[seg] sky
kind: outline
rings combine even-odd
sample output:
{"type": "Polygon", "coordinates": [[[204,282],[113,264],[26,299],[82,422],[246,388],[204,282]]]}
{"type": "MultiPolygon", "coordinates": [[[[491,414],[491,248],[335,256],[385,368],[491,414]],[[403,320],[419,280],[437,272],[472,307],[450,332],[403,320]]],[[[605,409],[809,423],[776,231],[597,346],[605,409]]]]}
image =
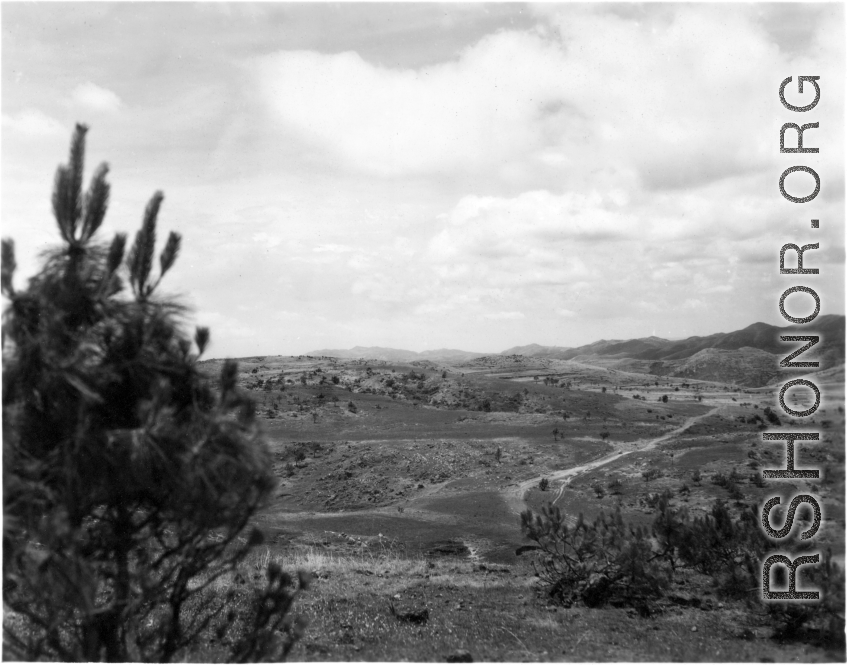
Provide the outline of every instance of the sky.
{"type": "MultiPolygon", "coordinates": [[[[780,293],[799,283],[818,291],[823,314],[844,314],[844,145],[845,20],[843,4],[602,4],[2,3],[2,235],[16,240],[19,289],[38,267],[38,254],[59,241],[49,202],[54,173],[66,157],[74,122],[88,124],[87,174],[103,161],[110,165],[111,205],[99,238],[106,243],[116,231],[135,235],[147,200],[159,188],[166,194],[159,220],[160,243],[170,229],[183,234],[183,252],[161,288],[191,308],[193,322],[212,328],[208,357],[302,354],[314,349],[382,346],[415,350],[450,348],[489,353],[528,343],[563,346],[654,335],[671,339],[736,330],[758,321],[787,326],[778,309],[780,293]],[[812,167],[821,177],[821,193],[807,204],[790,203],[779,194],[779,174],[794,164],[812,167]],[[787,243],[821,245],[805,254],[805,267],[817,267],[819,275],[779,275],[779,248],[787,243]],[[785,122],[820,123],[805,133],[805,147],[820,147],[818,154],[779,154],[779,129],[785,122]],[[785,95],[792,105],[808,104],[815,93],[796,89],[798,75],[820,76],[821,101],[808,113],[789,112],[779,101],[780,81],[793,75],[785,95]]],[[[811,178],[796,172],[786,179],[788,193],[807,195],[811,178]]],[[[793,317],[812,312],[807,296],[795,293],[785,302],[793,317]]]]}

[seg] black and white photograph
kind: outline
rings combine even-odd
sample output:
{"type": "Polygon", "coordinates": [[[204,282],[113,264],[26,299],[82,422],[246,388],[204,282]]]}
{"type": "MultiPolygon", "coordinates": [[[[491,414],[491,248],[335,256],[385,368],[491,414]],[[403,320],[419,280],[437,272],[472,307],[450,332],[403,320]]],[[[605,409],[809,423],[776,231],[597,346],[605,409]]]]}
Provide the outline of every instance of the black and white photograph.
{"type": "Polygon", "coordinates": [[[845,662],[845,104],[847,19],[843,2],[704,3],[686,2],[72,2],[0,2],[0,215],[2,222],[3,660],[23,662],[845,662]]]}

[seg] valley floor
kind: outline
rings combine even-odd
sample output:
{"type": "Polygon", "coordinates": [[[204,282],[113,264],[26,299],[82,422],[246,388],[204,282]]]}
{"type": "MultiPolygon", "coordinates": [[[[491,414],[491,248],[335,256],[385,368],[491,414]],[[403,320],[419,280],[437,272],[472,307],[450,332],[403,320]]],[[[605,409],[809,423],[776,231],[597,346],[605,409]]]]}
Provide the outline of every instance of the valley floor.
{"type": "Polygon", "coordinates": [[[292,655],[295,660],[436,661],[451,657],[504,661],[567,660],[844,661],[844,651],[814,644],[813,635],[798,634],[792,642],[778,641],[763,605],[721,599],[704,579],[687,578],[644,616],[630,608],[561,608],[549,603],[534,574],[531,554],[516,554],[523,544],[518,513],[553,502],[573,520],[619,509],[627,522],[649,526],[656,515],[651,496],[668,491],[674,505],[695,514],[720,497],[734,505],[761,504],[767,496],[808,491],[823,499],[824,519],[817,543],[844,564],[844,418],[843,371],[825,373],[826,402],[811,422],[782,422],[779,429],[804,426],[821,430],[821,444],[802,446],[797,465],[824,469],[820,482],[762,483],[755,474],[784,463],[784,445],[763,444],[760,434],[777,391],[635,374],[565,363],[484,371],[419,363],[409,366],[303,358],[242,361],[242,384],[260,400],[280,482],[276,500],[258,521],[271,538],[264,557],[317,572],[314,587],[297,605],[312,625],[292,655]],[[739,481],[731,492],[711,480],[730,474],[739,481]]]}

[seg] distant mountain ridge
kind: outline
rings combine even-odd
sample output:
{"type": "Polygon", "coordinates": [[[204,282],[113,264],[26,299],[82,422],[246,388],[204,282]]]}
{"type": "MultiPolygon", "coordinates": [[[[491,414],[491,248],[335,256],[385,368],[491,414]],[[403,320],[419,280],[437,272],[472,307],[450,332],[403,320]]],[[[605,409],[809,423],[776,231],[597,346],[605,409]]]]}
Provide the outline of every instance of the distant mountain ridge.
{"type": "Polygon", "coordinates": [[[670,340],[654,337],[626,340],[603,340],[579,347],[564,350],[545,356],[568,360],[588,356],[601,356],[615,358],[629,358],[641,360],[683,360],[707,349],[734,351],[747,347],[775,354],[787,354],[800,343],[789,343],[780,341],[780,335],[819,335],[822,339],[809,353],[809,357],[827,359],[827,366],[844,361],[845,315],[824,315],[818,317],[812,325],[779,327],[759,322],[752,324],[741,330],[704,336],[693,336],[683,340],[670,340]]]}
{"type": "Polygon", "coordinates": [[[759,322],[737,331],[701,336],[694,336],[681,340],[669,340],[653,336],[626,340],[601,340],[578,347],[564,347],[533,344],[513,347],[497,354],[489,354],[450,349],[438,349],[419,352],[381,347],[367,347],[357,346],[347,350],[327,349],[311,351],[306,355],[317,356],[330,356],[347,359],[359,358],[398,362],[425,360],[448,362],[464,362],[485,356],[498,355],[508,356],[519,355],[567,360],[589,359],[595,357],[649,361],[665,361],[684,360],[706,350],[737,351],[746,347],[777,355],[786,355],[802,343],[781,342],[780,335],[819,335],[822,339],[809,353],[808,357],[820,359],[822,369],[844,361],[845,315],[822,315],[815,320],[813,325],[779,327],[759,322]]]}
{"type": "Polygon", "coordinates": [[[422,360],[430,360],[444,362],[465,362],[487,354],[450,349],[425,350],[419,353],[407,350],[382,347],[369,347],[357,346],[350,349],[322,349],[308,352],[304,355],[315,356],[327,356],[345,359],[371,359],[389,362],[410,362],[422,360]]]}

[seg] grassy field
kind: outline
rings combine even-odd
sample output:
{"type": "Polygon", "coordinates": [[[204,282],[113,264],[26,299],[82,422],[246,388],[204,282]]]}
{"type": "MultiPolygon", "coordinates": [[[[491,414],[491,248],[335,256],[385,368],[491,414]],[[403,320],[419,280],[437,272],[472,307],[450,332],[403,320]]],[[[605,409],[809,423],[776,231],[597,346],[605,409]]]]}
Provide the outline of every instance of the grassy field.
{"type": "MultiPolygon", "coordinates": [[[[241,359],[239,384],[258,401],[280,481],[275,500],[257,519],[270,537],[261,561],[278,560],[288,569],[301,568],[317,572],[315,584],[298,605],[312,625],[292,656],[298,660],[442,660],[464,649],[476,660],[524,661],[553,660],[844,661],[844,651],[815,644],[812,635],[799,635],[790,642],[776,640],[764,606],[722,599],[706,580],[693,576],[644,616],[629,608],[561,608],[550,604],[534,572],[531,554],[516,554],[523,544],[518,513],[552,501],[571,517],[620,510],[627,522],[649,526],[656,515],[650,496],[669,490],[673,505],[697,514],[719,497],[738,507],[799,489],[823,498],[824,521],[816,542],[844,559],[844,417],[843,370],[824,373],[826,404],[806,423],[783,418],[782,427],[814,427],[821,431],[821,443],[799,448],[797,465],[824,468],[821,481],[756,484],[755,472],[783,464],[783,446],[760,441],[763,409],[774,406],[775,389],[756,389],[635,374],[555,360],[525,362],[482,359],[454,367],[422,363],[407,365],[303,357],[241,359]],[[734,472],[740,497],[711,480],[734,472]],[[402,617],[425,611],[427,619],[415,622],[402,617]]],[[[210,374],[219,370],[215,361],[205,364],[210,374]]]]}

